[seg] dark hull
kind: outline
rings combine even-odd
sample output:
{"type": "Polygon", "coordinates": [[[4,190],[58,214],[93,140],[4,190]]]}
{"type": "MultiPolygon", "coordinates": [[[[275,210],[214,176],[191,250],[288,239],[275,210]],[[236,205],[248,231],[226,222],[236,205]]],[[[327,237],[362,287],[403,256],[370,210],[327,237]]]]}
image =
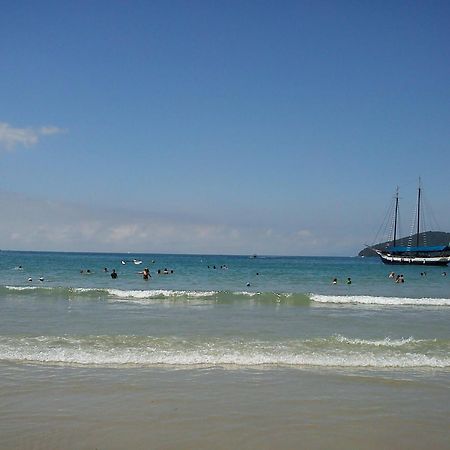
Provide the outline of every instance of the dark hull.
{"type": "Polygon", "coordinates": [[[424,262],[423,260],[417,261],[402,261],[404,262],[381,258],[381,259],[384,264],[393,265],[408,265],[429,266],[447,266],[449,262],[445,261],[427,261],[426,258],[424,262]]]}
{"type": "Polygon", "coordinates": [[[450,256],[444,255],[446,256],[412,256],[414,255],[407,256],[403,255],[387,254],[381,251],[375,250],[380,257],[383,263],[390,265],[407,265],[430,266],[447,266],[450,260],[450,256]]]}

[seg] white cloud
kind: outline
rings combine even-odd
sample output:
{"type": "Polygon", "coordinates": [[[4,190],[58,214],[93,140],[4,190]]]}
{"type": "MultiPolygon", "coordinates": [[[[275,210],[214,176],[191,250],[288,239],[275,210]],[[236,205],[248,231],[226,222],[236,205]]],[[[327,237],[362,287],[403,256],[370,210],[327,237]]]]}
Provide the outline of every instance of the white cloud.
{"type": "Polygon", "coordinates": [[[153,216],[131,211],[115,210],[105,210],[67,203],[50,202],[17,194],[5,193],[0,190],[0,209],[2,213],[0,224],[0,248],[22,250],[131,252],[229,254],[315,255],[332,255],[355,254],[359,249],[358,239],[353,237],[321,234],[319,230],[299,229],[289,230],[259,226],[243,226],[236,224],[205,223],[200,220],[182,218],[153,216]]]}
{"type": "Polygon", "coordinates": [[[22,128],[16,128],[5,122],[0,122],[0,149],[5,149],[12,152],[16,147],[21,146],[28,148],[37,144],[42,136],[49,136],[65,132],[66,131],[55,126],[44,126],[37,128],[30,127],[22,128]]]}
{"type": "Polygon", "coordinates": [[[66,132],[66,130],[59,128],[55,126],[44,126],[39,128],[39,133],[42,135],[51,135],[58,134],[66,132]]]}

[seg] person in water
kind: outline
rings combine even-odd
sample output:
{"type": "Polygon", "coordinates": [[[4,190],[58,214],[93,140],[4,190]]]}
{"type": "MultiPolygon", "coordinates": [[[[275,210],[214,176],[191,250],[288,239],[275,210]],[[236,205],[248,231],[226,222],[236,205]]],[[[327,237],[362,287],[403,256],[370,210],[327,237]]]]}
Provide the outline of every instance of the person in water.
{"type": "Polygon", "coordinates": [[[349,276],[347,279],[347,285],[353,284],[352,283],[351,279],[349,276]]]}
{"type": "Polygon", "coordinates": [[[148,268],[145,268],[142,272],[138,272],[143,275],[143,279],[145,280],[149,280],[147,279],[151,278],[150,272],[148,268]]]}
{"type": "Polygon", "coordinates": [[[111,273],[111,275],[110,273],[112,279],[116,279],[118,275],[115,270],[114,268],[111,273]]]}
{"type": "Polygon", "coordinates": [[[337,284],[337,278],[335,278],[332,280],[332,284],[337,284]]]}
{"type": "Polygon", "coordinates": [[[400,274],[396,276],[395,283],[404,283],[405,279],[404,281],[404,278],[403,274],[400,274]]]}

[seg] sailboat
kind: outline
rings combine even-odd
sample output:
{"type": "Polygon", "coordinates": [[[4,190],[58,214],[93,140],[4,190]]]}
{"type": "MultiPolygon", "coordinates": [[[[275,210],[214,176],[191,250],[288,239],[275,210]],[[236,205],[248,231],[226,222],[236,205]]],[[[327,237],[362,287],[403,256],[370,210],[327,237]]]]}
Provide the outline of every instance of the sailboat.
{"type": "Polygon", "coordinates": [[[393,237],[392,241],[387,244],[384,250],[373,248],[384,264],[419,265],[425,265],[446,266],[450,261],[450,245],[428,246],[419,244],[422,191],[419,178],[419,183],[417,201],[417,212],[416,225],[415,246],[412,245],[412,239],[410,239],[407,246],[401,246],[397,245],[397,230],[398,220],[399,202],[398,187],[397,189],[395,199],[394,218],[393,237]]]}

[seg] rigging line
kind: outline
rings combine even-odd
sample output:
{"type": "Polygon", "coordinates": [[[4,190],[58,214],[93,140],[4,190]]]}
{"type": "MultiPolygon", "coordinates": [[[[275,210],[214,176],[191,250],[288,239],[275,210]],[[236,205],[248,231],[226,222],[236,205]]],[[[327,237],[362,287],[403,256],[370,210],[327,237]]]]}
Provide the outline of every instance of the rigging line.
{"type": "Polygon", "coordinates": [[[426,216],[430,217],[431,221],[430,227],[435,226],[437,231],[442,229],[438,221],[437,220],[433,210],[430,203],[428,202],[428,198],[425,196],[423,196],[424,216],[426,216]]]}
{"type": "Polygon", "coordinates": [[[424,208],[423,198],[422,196],[422,201],[421,216],[420,220],[422,225],[421,239],[422,239],[424,247],[428,245],[426,232],[429,228],[428,222],[427,219],[424,208]]]}
{"type": "Polygon", "coordinates": [[[383,220],[377,232],[374,240],[372,244],[373,245],[377,244],[378,243],[378,239],[382,230],[384,235],[386,234],[386,230],[388,226],[389,222],[389,218],[392,217],[393,209],[395,206],[395,198],[390,204],[388,207],[387,211],[383,220]]]}
{"type": "Polygon", "coordinates": [[[409,247],[413,246],[412,245],[413,238],[415,234],[415,226],[416,228],[418,209],[418,205],[416,204],[412,222],[408,239],[408,242],[407,246],[409,247]]]}

